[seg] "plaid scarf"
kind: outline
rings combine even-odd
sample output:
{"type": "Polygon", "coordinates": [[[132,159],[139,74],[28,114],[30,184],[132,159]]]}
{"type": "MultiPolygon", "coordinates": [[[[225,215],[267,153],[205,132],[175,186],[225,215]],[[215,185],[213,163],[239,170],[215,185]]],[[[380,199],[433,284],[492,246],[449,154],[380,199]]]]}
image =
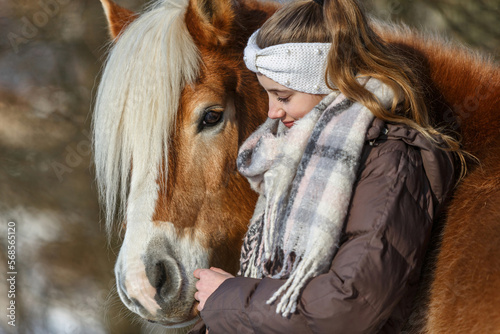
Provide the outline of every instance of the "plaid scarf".
{"type": "MultiPolygon", "coordinates": [[[[260,195],[242,247],[240,275],[257,278],[269,277],[287,280],[266,303],[270,304],[280,298],[276,312],[286,316],[295,312],[298,298],[302,288],[309,279],[329,270],[333,257],[337,250],[343,225],[346,217],[357,172],[362,148],[364,144],[366,132],[374,117],[368,109],[359,103],[352,102],[337,92],[328,95],[289,130],[278,120],[269,119],[246,140],[240,149],[237,161],[238,169],[249,181],[252,187],[260,195]]],[[[391,89],[376,79],[370,78],[365,85],[385,106],[390,106],[394,95],[391,89]]]]}

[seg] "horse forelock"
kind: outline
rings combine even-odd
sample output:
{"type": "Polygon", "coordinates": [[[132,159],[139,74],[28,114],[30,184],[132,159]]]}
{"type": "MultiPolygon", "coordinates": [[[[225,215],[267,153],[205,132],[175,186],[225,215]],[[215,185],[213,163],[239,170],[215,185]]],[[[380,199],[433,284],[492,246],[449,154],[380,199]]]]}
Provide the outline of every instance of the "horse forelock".
{"type": "MultiPolygon", "coordinates": [[[[175,126],[176,116],[182,91],[185,85],[194,82],[198,76],[200,59],[199,52],[188,31],[184,19],[188,0],[162,0],[155,3],[123,32],[113,46],[106,62],[96,100],[93,119],[94,153],[96,175],[101,202],[105,207],[106,228],[109,236],[112,231],[112,224],[117,213],[121,220],[125,215],[127,197],[134,192],[138,194],[154,192],[163,157],[168,158],[169,139],[175,126]]],[[[152,216],[154,209],[154,202],[147,213],[152,216]]],[[[168,164],[163,164],[165,178],[168,164]]]]}

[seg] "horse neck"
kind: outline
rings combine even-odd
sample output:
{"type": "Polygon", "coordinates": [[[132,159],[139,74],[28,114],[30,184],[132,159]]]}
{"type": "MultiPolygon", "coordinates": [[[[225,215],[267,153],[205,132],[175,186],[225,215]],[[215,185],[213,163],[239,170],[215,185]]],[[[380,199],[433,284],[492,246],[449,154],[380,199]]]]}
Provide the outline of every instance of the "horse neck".
{"type": "Polygon", "coordinates": [[[500,73],[498,65],[489,59],[463,47],[457,46],[432,37],[420,35],[407,29],[395,30],[390,28],[388,32],[382,33],[384,39],[392,43],[399,45],[416,55],[423,64],[424,76],[429,77],[428,86],[431,92],[429,100],[431,111],[438,124],[444,122],[447,127],[457,131],[461,136],[464,149],[480,158],[499,134],[500,122],[500,96],[498,92],[500,88],[500,73]]]}

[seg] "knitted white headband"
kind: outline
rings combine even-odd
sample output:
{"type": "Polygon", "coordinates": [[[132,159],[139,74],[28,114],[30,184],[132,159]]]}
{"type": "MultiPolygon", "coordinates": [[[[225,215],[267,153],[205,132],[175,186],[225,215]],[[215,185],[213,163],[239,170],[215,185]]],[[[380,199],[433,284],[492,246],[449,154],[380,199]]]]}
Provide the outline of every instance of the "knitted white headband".
{"type": "Polygon", "coordinates": [[[262,74],[276,82],[288,88],[298,91],[313,94],[328,94],[333,91],[326,86],[325,80],[326,62],[331,43],[289,43],[276,45],[261,49],[256,45],[256,37],[259,31],[259,29],[252,34],[244,51],[244,60],[246,65],[251,71],[262,74]]]}

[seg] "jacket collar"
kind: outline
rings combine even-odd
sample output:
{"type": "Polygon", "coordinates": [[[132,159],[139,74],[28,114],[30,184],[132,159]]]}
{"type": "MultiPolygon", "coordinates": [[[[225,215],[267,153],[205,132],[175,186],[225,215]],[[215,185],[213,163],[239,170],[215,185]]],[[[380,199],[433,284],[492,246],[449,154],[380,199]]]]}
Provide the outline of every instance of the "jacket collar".
{"type": "Polygon", "coordinates": [[[365,139],[368,141],[372,141],[376,139],[386,131],[383,130],[387,127],[384,121],[380,119],[376,118],[374,118],[371,124],[368,128],[365,139]]]}
{"type": "Polygon", "coordinates": [[[380,119],[375,118],[370,125],[366,134],[365,140],[372,143],[378,139],[397,140],[402,140],[407,144],[418,149],[421,155],[423,166],[435,197],[441,204],[447,195],[449,190],[453,189],[453,185],[455,178],[454,156],[451,152],[443,150],[437,147],[432,143],[418,131],[403,124],[389,124],[380,119]]]}

